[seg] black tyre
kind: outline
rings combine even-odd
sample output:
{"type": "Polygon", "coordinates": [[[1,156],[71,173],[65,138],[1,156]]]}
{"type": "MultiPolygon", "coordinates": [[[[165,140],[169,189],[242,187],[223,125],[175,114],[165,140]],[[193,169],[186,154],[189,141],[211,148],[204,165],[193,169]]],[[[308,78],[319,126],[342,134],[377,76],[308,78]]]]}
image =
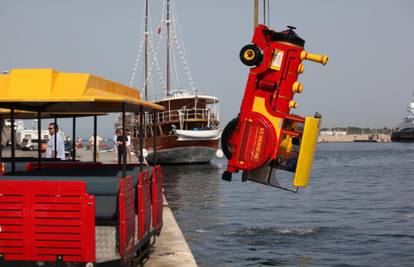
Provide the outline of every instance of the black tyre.
{"type": "Polygon", "coordinates": [[[232,153],[230,145],[228,142],[229,139],[234,130],[237,125],[239,121],[239,118],[234,118],[227,124],[222,133],[221,138],[221,147],[224,154],[227,159],[231,159],[232,155],[232,153]]]}
{"type": "Polygon", "coordinates": [[[261,51],[256,45],[251,44],[244,46],[241,50],[239,55],[242,62],[242,63],[248,66],[255,66],[259,65],[262,62],[263,56],[261,51]]]}
{"type": "Polygon", "coordinates": [[[248,175],[247,171],[243,171],[242,176],[242,180],[241,178],[242,182],[246,182],[248,179],[247,180],[248,175]]]}
{"type": "Polygon", "coordinates": [[[230,182],[232,179],[232,173],[227,171],[224,171],[222,175],[222,180],[230,182]]]}

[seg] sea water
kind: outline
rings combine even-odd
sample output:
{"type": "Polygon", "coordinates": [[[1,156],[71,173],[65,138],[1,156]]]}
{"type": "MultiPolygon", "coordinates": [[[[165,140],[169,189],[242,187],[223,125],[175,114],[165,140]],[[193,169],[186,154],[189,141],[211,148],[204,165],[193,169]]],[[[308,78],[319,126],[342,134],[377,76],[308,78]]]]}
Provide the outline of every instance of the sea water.
{"type": "Polygon", "coordinates": [[[338,143],[336,144],[319,144],[314,163],[312,179],[308,187],[296,194],[251,182],[242,183],[239,175],[235,175],[230,183],[220,179],[226,165],[226,160],[213,160],[212,164],[184,166],[164,166],[166,196],[177,220],[187,240],[199,266],[414,266],[414,144],[388,143],[338,143]]]}

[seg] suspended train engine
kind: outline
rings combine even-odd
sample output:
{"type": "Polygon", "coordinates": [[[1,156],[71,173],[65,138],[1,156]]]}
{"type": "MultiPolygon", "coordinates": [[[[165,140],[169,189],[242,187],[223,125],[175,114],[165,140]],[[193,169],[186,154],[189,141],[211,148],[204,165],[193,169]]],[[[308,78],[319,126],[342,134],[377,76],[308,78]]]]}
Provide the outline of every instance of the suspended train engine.
{"type": "Polygon", "coordinates": [[[293,99],[295,94],[303,92],[303,84],[297,81],[298,75],[304,72],[303,60],[308,60],[320,63],[324,65],[328,62],[328,56],[312,54],[304,51],[305,41],[294,32],[294,27],[288,26],[288,30],[277,32],[272,30],[263,25],[258,25],[255,31],[252,42],[241,49],[240,56],[242,63],[251,67],[239,115],[227,124],[223,132],[221,141],[222,149],[228,161],[227,169],[222,176],[223,180],[231,181],[232,173],[243,171],[242,181],[249,180],[296,192],[299,188],[307,185],[309,181],[319,130],[321,115],[317,113],[312,117],[303,117],[289,113],[293,109],[297,108],[297,104],[293,99]],[[282,185],[276,178],[276,169],[284,170],[293,173],[293,187],[282,185]]]}

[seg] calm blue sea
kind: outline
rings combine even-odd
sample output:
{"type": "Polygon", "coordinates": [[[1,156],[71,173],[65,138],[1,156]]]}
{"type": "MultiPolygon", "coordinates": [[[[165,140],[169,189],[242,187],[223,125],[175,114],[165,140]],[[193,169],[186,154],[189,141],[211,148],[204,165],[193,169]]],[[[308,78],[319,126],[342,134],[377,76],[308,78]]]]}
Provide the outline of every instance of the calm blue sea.
{"type": "Polygon", "coordinates": [[[166,196],[200,266],[414,266],[414,144],[382,143],[347,143],[343,144],[319,144],[314,166],[312,179],[309,187],[297,194],[283,191],[251,182],[242,183],[239,176],[233,177],[233,182],[229,183],[221,180],[221,174],[225,167],[225,160],[216,160],[210,165],[176,166],[164,166],[166,196]]]}

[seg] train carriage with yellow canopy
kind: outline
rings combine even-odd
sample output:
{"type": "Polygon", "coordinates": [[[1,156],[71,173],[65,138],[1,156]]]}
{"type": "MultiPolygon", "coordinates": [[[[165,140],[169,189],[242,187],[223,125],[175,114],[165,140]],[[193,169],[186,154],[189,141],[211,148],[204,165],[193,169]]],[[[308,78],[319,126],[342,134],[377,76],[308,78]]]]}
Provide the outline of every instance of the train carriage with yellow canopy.
{"type": "MultiPolygon", "coordinates": [[[[125,112],[135,113],[142,120],[144,111],[156,113],[164,107],[142,100],[138,91],[125,85],[89,74],[60,72],[52,69],[15,69],[0,76],[0,115],[4,118],[8,116],[11,121],[11,170],[0,175],[0,266],[14,266],[29,263],[54,266],[133,266],[145,256],[162,228],[162,171],[156,163],[150,168],[143,165],[143,124],[139,128],[140,144],[140,164],[128,164],[124,152],[121,164],[106,164],[97,162],[95,155],[93,162],[67,161],[46,161],[41,158],[40,143],[38,147],[38,160],[25,163],[25,170],[16,169],[14,122],[16,118],[37,118],[39,132],[42,118],[56,118],[73,117],[73,136],[75,136],[76,116],[94,116],[94,148],[96,152],[96,140],[97,116],[109,113],[122,113],[123,136],[125,141],[125,112]]],[[[154,149],[156,152],[156,137],[154,137],[154,149]]]]}

